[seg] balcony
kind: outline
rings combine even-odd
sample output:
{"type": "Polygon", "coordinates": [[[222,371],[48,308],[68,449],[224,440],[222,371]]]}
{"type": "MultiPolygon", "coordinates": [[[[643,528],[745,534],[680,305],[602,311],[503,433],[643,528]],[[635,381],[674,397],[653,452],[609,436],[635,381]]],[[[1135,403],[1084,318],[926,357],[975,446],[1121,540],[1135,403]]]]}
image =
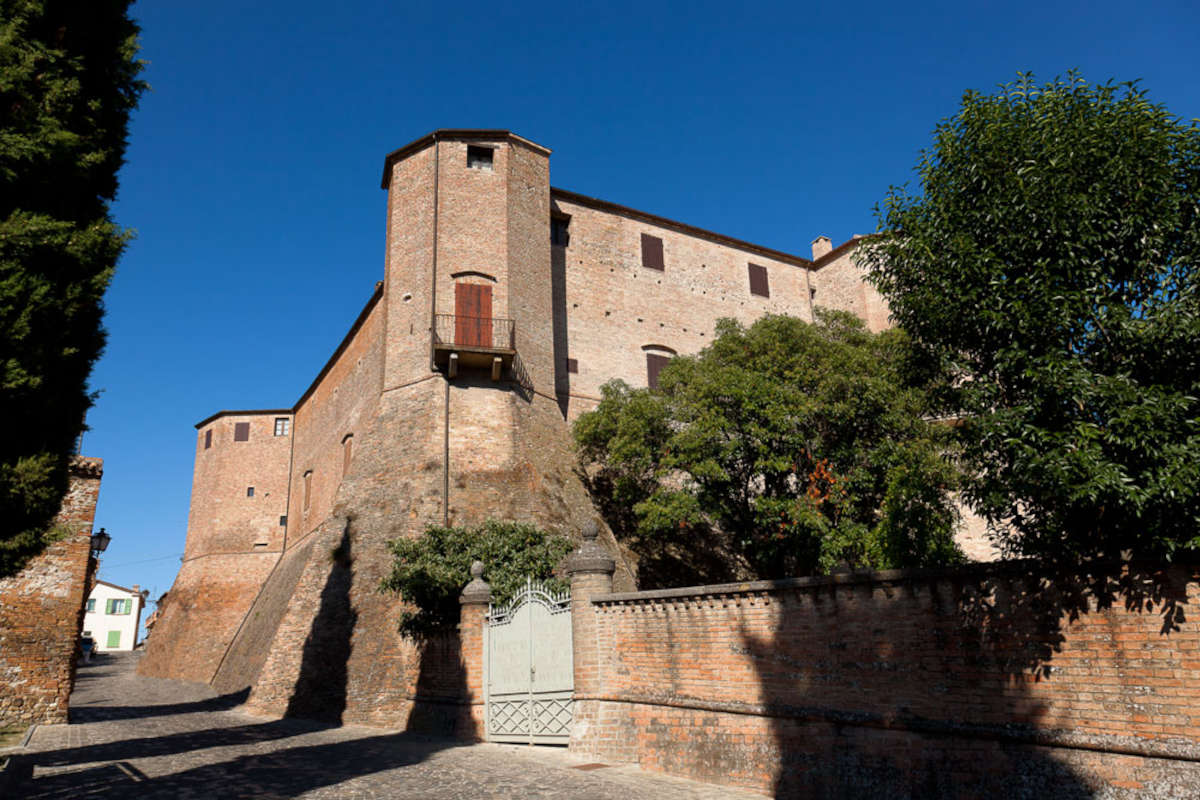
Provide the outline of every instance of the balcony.
{"type": "Polygon", "coordinates": [[[478,317],[450,314],[435,314],[433,337],[434,363],[440,368],[445,369],[450,377],[455,377],[459,369],[465,367],[489,369],[493,380],[498,380],[512,369],[516,354],[515,341],[515,326],[513,320],[500,318],[478,317]]]}

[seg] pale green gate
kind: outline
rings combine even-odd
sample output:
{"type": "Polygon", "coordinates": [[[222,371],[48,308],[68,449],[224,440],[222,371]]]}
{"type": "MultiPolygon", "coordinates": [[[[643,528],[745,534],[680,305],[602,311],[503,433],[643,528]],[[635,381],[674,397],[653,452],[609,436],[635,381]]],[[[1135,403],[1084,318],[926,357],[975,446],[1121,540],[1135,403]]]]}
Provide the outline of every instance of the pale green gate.
{"type": "Polygon", "coordinates": [[[542,583],[527,580],[526,586],[508,605],[490,606],[486,627],[484,683],[487,737],[489,741],[537,744],[564,744],[568,742],[572,718],[573,676],[572,630],[569,591],[557,592],[542,583]]]}

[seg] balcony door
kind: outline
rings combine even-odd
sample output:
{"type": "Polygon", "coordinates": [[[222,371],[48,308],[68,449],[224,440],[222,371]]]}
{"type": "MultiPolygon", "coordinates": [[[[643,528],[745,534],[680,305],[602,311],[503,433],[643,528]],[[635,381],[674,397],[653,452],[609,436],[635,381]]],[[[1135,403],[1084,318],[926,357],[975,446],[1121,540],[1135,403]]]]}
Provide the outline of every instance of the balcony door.
{"type": "Polygon", "coordinates": [[[455,342],[456,346],[492,348],[492,287],[488,285],[455,283],[455,342]]]}

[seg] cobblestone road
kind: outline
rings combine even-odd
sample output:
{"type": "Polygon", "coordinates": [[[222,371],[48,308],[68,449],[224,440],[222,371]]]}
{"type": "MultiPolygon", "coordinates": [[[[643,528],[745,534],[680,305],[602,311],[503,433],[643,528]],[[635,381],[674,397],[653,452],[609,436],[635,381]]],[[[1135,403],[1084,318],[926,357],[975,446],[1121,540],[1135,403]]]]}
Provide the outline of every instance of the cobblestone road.
{"type": "Polygon", "coordinates": [[[494,798],[710,800],[718,798],[762,798],[754,794],[645,773],[628,766],[590,766],[558,748],[530,748],[488,744],[465,745],[361,726],[330,727],[304,721],[263,719],[233,710],[240,698],[217,697],[208,687],[140,677],[134,673],[137,655],[116,655],[82,668],[71,701],[71,724],[39,726],[20,760],[25,778],[9,791],[20,798],[199,798],[225,800],[240,798],[419,798],[433,800],[489,800],[494,798]]]}

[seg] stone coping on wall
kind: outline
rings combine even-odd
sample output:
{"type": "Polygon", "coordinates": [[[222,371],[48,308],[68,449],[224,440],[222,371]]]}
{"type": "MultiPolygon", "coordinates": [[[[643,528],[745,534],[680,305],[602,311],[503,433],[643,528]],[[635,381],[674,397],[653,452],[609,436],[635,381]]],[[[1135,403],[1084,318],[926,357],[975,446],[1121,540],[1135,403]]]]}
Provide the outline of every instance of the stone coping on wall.
{"type": "Polygon", "coordinates": [[[838,573],[830,575],[691,586],[665,589],[595,595],[591,601],[595,604],[620,603],[705,596],[758,593],[794,589],[816,589],[828,587],[874,584],[886,584],[943,579],[965,579],[997,576],[1028,575],[1034,563],[1023,559],[983,564],[971,564],[945,568],[924,568],[838,573]]]}
{"type": "Polygon", "coordinates": [[[1157,571],[1169,569],[1184,569],[1200,573],[1200,563],[1185,562],[1105,561],[1086,562],[1072,567],[1042,564],[1028,558],[1003,561],[965,564],[949,567],[923,568],[837,573],[831,575],[692,586],[665,589],[603,594],[591,597],[592,604],[609,604],[723,595],[759,593],[786,590],[862,585],[882,585],[937,580],[975,580],[993,577],[1027,577],[1037,574],[1047,576],[1055,574],[1115,574],[1125,567],[1141,571],[1157,571]]]}

